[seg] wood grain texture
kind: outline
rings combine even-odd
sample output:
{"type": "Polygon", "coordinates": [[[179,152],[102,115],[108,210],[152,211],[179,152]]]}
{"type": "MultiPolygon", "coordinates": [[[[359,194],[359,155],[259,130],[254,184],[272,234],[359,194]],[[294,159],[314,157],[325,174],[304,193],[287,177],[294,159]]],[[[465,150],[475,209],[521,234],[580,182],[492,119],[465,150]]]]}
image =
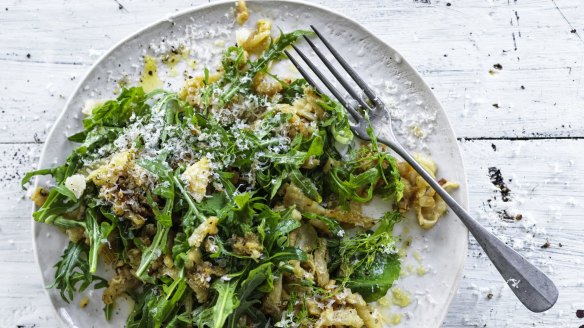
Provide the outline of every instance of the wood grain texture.
{"type": "MultiPolygon", "coordinates": [[[[557,307],[544,314],[531,314],[516,301],[475,242],[471,241],[464,279],[443,327],[579,327],[584,321],[575,317],[575,309],[584,309],[584,278],[580,273],[584,246],[582,218],[584,199],[584,155],[584,40],[584,6],[579,0],[429,1],[322,0],[317,2],[349,15],[396,48],[424,77],[443,104],[461,142],[469,184],[471,211],[486,225],[550,274],[561,290],[557,307]],[[512,192],[512,202],[502,202],[488,175],[489,167],[499,168],[512,192]],[[503,220],[518,213],[524,215],[520,221],[503,220]],[[549,240],[550,248],[541,248],[549,240]]],[[[101,53],[137,29],[171,13],[206,1],[102,1],[86,2],[31,0],[2,2],[0,13],[0,182],[0,327],[56,327],[58,322],[41,286],[40,275],[32,255],[30,205],[18,185],[23,173],[34,166],[47,133],[77,82],[101,53]]]]}
{"type": "Polygon", "coordinates": [[[584,288],[584,280],[580,272],[584,241],[581,236],[581,215],[584,203],[582,188],[584,164],[581,157],[575,150],[584,148],[584,140],[540,140],[518,141],[499,140],[495,141],[469,141],[461,143],[469,185],[470,195],[469,201],[471,213],[507,243],[538,266],[556,282],[560,291],[559,301],[553,309],[544,314],[532,314],[517,301],[475,241],[471,238],[469,254],[464,278],[446,321],[444,327],[551,327],[578,327],[584,323],[575,316],[576,309],[584,306],[582,295],[584,288]],[[491,183],[488,172],[490,167],[497,167],[511,190],[511,202],[501,202],[500,192],[491,183]],[[501,212],[506,210],[511,216],[522,214],[522,220],[505,220],[501,212]],[[548,242],[549,248],[542,248],[548,242]]]}

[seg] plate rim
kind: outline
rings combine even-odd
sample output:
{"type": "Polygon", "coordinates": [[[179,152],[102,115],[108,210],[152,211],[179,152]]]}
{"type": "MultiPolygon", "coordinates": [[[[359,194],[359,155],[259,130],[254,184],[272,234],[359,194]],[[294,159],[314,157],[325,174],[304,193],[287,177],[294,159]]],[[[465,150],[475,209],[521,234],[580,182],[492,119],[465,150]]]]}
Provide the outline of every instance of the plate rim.
{"type": "MultiPolygon", "coordinates": [[[[233,4],[233,0],[221,0],[183,9],[163,17],[138,29],[114,44],[95,61],[87,70],[69,95],[67,100],[53,124],[43,144],[36,167],[38,169],[42,160],[47,154],[48,140],[52,139],[57,132],[58,124],[65,116],[76,94],[80,91],[91,74],[113,52],[123,45],[147,31],[181,16],[188,15],[212,7],[233,4]]],[[[380,38],[361,23],[350,17],[326,6],[302,0],[244,0],[248,3],[255,3],[260,4],[270,2],[275,2],[316,8],[356,25],[373,38],[377,42],[395,51],[401,58],[401,62],[406,64],[410,68],[413,75],[434,99],[444,117],[444,122],[451,137],[456,141],[456,135],[449,117],[442,104],[420,74],[399,51],[380,38]]],[[[51,304],[52,309],[61,323],[69,324],[57,307],[47,287],[40,262],[36,237],[39,227],[42,223],[37,222],[32,218],[32,214],[38,208],[33,203],[31,207],[31,232],[33,253],[36,265],[39,270],[43,289],[51,304]]],[[[437,318],[435,327],[441,326],[450,309],[454,297],[460,288],[460,284],[466,264],[468,255],[469,235],[468,229],[464,227],[466,238],[464,238],[463,260],[459,266],[455,276],[453,287],[450,291],[446,301],[447,305],[437,318]]],[[[463,178],[459,183],[463,192],[460,195],[462,207],[468,211],[469,205],[467,179],[461,148],[459,142],[454,142],[460,161],[460,173],[463,178]]],[[[35,190],[38,186],[39,180],[36,176],[32,186],[35,190]]]]}

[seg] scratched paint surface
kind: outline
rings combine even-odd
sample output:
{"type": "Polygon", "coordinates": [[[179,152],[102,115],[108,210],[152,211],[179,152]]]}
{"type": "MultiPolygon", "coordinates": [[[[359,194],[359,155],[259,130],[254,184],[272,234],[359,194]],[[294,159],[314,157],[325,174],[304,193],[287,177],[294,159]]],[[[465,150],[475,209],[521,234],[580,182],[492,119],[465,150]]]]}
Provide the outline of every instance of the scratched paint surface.
{"type": "MultiPolygon", "coordinates": [[[[468,176],[471,211],[480,221],[539,266],[556,281],[560,290],[560,298],[555,308],[544,314],[531,314],[516,301],[478,246],[472,238],[464,277],[443,327],[581,327],[584,319],[576,317],[576,311],[584,308],[584,279],[581,274],[584,245],[582,217],[584,202],[584,86],[584,6],[579,0],[429,1],[326,0],[317,2],[350,15],[401,52],[424,77],[444,106],[459,138],[468,176]]],[[[0,8],[0,91],[0,183],[2,195],[0,199],[0,327],[56,327],[58,322],[41,286],[40,275],[33,258],[30,231],[29,204],[19,186],[19,180],[36,162],[47,133],[78,80],[99,55],[125,36],[165,14],[207,1],[128,1],[72,2],[31,0],[26,2],[6,0],[0,8]]]]}

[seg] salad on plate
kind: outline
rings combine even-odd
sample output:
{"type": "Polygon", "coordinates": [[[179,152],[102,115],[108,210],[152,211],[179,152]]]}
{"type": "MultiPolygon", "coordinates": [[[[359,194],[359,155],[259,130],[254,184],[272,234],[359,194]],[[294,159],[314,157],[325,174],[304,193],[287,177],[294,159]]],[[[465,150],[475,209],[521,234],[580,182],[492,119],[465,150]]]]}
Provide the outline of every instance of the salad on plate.
{"type": "MultiPolygon", "coordinates": [[[[351,131],[345,110],[339,103],[313,89],[302,79],[281,78],[270,69],[277,62],[286,61],[283,50],[311,32],[299,30],[274,36],[270,20],[258,20],[255,30],[224,50],[220,67],[186,79],[179,93],[158,88],[147,93],[142,86],[123,86],[116,99],[100,102],[87,109],[82,130],[68,138],[77,145],[62,166],[29,172],[23,180],[23,186],[37,175],[52,175],[55,184],[37,188],[31,197],[37,206],[34,220],[55,226],[69,237],[69,243],[55,267],[54,283],[48,287],[58,289],[65,302],[88,289],[103,289],[104,314],[109,318],[119,295],[127,294],[135,301],[126,327],[380,327],[385,322],[373,304],[383,298],[401,273],[399,241],[392,228],[412,209],[421,227],[430,229],[446,211],[446,205],[411,167],[395,159],[371,134],[372,142],[359,141],[351,131]],[[376,197],[394,205],[380,217],[369,217],[361,209],[376,197]],[[109,280],[95,274],[101,262],[115,272],[109,280]]],[[[242,24],[247,18],[244,2],[238,2],[236,20],[242,24]]],[[[430,172],[436,173],[436,165],[429,159],[422,160],[430,172]]],[[[456,188],[456,184],[442,180],[446,187],[456,188]]]]}

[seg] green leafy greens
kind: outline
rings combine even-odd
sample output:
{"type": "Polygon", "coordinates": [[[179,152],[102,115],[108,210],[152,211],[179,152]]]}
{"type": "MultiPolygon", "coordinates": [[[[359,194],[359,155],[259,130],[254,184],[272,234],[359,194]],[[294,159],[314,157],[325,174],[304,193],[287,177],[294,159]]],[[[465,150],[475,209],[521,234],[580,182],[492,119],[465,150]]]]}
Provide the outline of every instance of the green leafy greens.
{"type": "Polygon", "coordinates": [[[365,144],[354,139],[345,110],[340,104],[310,88],[304,79],[282,80],[270,72],[271,64],[284,58],[284,50],[310,31],[282,33],[253,60],[242,46],[231,46],[224,52],[219,77],[212,79],[206,68],[199,87],[189,87],[179,93],[157,90],[146,94],[140,87],[124,88],[117,98],[98,105],[83,121],[83,130],[68,139],[79,144],[61,166],[29,172],[22,180],[23,187],[36,175],[50,175],[56,181],[33,216],[36,221],[53,225],[67,232],[71,240],[56,268],[54,287],[67,302],[93,284],[95,288],[105,288],[104,297],[106,318],[112,316],[115,298],[123,292],[136,300],[126,325],[131,328],[186,327],[231,327],[280,325],[310,326],[316,323],[318,315],[308,310],[311,302],[320,306],[332,300],[337,308],[353,306],[341,299],[348,293],[359,293],[368,303],[384,296],[401,271],[392,226],[402,218],[398,212],[389,212],[380,219],[366,218],[354,209],[355,204],[367,203],[377,195],[398,202],[404,191],[395,160],[373,141],[365,144]],[[100,257],[116,268],[116,274],[109,282],[95,275],[100,257]],[[258,77],[269,78],[278,88],[272,95],[258,91],[253,81],[258,77]],[[80,180],[85,184],[71,186],[73,178],[80,180]]]}

